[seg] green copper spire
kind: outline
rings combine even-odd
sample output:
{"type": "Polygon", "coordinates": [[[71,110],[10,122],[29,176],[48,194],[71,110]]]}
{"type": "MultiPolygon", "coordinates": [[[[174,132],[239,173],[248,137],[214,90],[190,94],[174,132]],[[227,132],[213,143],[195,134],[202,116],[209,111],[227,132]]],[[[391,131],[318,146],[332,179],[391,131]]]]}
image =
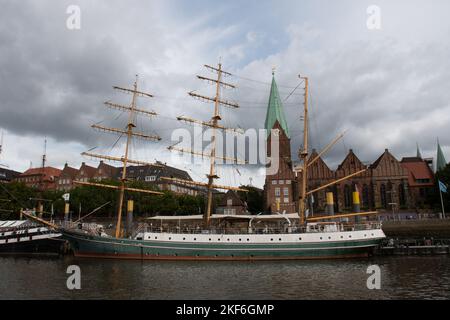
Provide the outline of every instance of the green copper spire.
{"type": "Polygon", "coordinates": [[[437,142],[437,156],[436,167],[436,171],[438,171],[444,168],[447,164],[446,160],[445,159],[444,155],[439,143],[439,139],[437,142]]]}
{"type": "Polygon", "coordinates": [[[421,155],[418,143],[416,141],[417,150],[416,157],[421,158],[422,158],[422,155],[421,155]]]}
{"type": "Polygon", "coordinates": [[[278,121],[281,127],[284,131],[288,138],[290,138],[288,126],[285,117],[282,104],[274,76],[274,71],[273,73],[272,82],[268,106],[265,123],[265,128],[267,132],[265,137],[268,137],[276,121],[278,121]]]}

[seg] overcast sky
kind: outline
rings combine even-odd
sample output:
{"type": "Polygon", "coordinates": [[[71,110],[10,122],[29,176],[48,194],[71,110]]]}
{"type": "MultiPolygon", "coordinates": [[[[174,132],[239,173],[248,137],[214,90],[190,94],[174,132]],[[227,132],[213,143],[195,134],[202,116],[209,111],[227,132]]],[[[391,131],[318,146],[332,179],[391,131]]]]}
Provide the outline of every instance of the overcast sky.
{"type": "MultiPolygon", "coordinates": [[[[154,99],[139,99],[139,106],[157,111],[161,116],[150,121],[140,119],[144,132],[160,134],[164,140],[158,143],[137,143],[132,150],[137,157],[151,161],[158,159],[188,170],[195,180],[204,179],[202,169],[174,162],[173,154],[166,150],[173,130],[187,126],[174,120],[179,114],[209,120],[212,109],[210,105],[190,98],[186,93],[194,89],[203,94],[214,94],[213,87],[196,79],[194,75],[214,76],[203,68],[204,64],[216,65],[220,58],[224,68],[235,75],[225,80],[237,84],[238,89],[222,92],[227,99],[239,102],[240,110],[222,110],[226,125],[246,128],[263,128],[270,86],[272,68],[276,66],[276,77],[283,101],[299,82],[297,74],[309,75],[311,92],[311,146],[320,149],[344,129],[349,131],[324,159],[333,168],[343,159],[350,147],[364,162],[373,162],[387,147],[398,158],[415,155],[417,141],[424,157],[435,157],[438,136],[448,160],[450,156],[450,26],[448,1],[230,1],[49,1],[0,1],[0,128],[4,133],[4,148],[0,163],[20,171],[39,165],[46,136],[48,165],[62,167],[65,162],[77,168],[83,160],[95,165],[95,161],[81,157],[80,153],[95,147],[96,152],[120,155],[123,140],[113,146],[116,137],[98,134],[88,126],[101,121],[103,125],[123,124],[126,118],[119,112],[106,109],[102,103],[107,100],[128,104],[131,97],[111,90],[113,85],[130,86],[138,73],[140,88],[155,95],[154,99]],[[68,5],[78,5],[81,10],[81,29],[71,31],[66,25],[68,5]],[[367,7],[377,5],[381,10],[381,30],[367,29],[367,7]]],[[[299,89],[284,104],[291,132],[294,161],[302,136],[300,117],[302,97],[299,89]]],[[[252,167],[229,172],[224,177],[224,184],[248,183],[251,176],[255,185],[263,186],[264,176],[260,169],[252,167]]]]}

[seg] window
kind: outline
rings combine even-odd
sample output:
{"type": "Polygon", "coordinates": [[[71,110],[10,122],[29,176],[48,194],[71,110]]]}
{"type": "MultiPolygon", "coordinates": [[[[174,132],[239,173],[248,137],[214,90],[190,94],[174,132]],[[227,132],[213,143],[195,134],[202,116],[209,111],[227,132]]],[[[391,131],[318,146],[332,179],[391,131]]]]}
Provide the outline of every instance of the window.
{"type": "Polygon", "coordinates": [[[272,184],[275,185],[277,184],[277,180],[272,180],[272,184]]]}
{"type": "Polygon", "coordinates": [[[287,197],[284,198],[284,203],[289,203],[289,198],[287,197]]]}
{"type": "Polygon", "coordinates": [[[380,189],[380,193],[381,203],[382,207],[387,208],[387,203],[386,186],[383,184],[381,184],[380,189]]]}
{"type": "Polygon", "coordinates": [[[284,187],[283,190],[284,197],[285,196],[289,196],[289,188],[288,187],[284,187]]]}
{"type": "Polygon", "coordinates": [[[279,180],[279,184],[284,184],[284,180],[279,180]]]}
{"type": "Polygon", "coordinates": [[[403,184],[399,184],[398,188],[399,190],[398,189],[399,201],[400,205],[403,206],[406,204],[405,197],[405,193],[404,186],[403,184]]]}
{"type": "Polygon", "coordinates": [[[280,196],[280,188],[278,187],[276,188],[275,189],[275,196],[278,197],[280,196]]]}
{"type": "Polygon", "coordinates": [[[291,180],[286,180],[286,184],[291,184],[291,180]]]}
{"type": "Polygon", "coordinates": [[[363,207],[369,207],[369,188],[367,184],[364,184],[362,190],[362,203],[363,207]]]}
{"type": "Polygon", "coordinates": [[[346,208],[350,208],[352,204],[352,195],[350,190],[350,186],[349,185],[345,185],[344,190],[344,205],[346,208]]]}
{"type": "Polygon", "coordinates": [[[156,181],[156,176],[146,176],[145,179],[146,182],[151,182],[156,181]]]}
{"type": "Polygon", "coordinates": [[[232,199],[227,199],[227,206],[232,206],[233,204],[233,203],[232,199]]]}
{"type": "Polygon", "coordinates": [[[224,214],[227,215],[236,215],[236,209],[224,209],[224,214]]]}

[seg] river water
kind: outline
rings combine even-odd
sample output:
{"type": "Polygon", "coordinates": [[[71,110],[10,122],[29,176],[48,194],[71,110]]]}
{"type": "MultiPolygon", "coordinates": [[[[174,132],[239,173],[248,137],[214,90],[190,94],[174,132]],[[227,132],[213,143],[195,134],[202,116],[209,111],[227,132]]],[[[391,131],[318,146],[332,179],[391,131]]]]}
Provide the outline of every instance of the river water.
{"type": "Polygon", "coordinates": [[[0,257],[0,299],[231,299],[377,299],[450,299],[450,255],[441,256],[413,257],[376,257],[369,259],[316,261],[264,262],[192,262],[170,261],[165,262],[80,259],[69,256],[62,258],[46,258],[0,257]],[[65,284],[69,276],[66,272],[69,265],[79,265],[81,272],[81,290],[69,290],[65,284]],[[381,289],[369,290],[366,284],[368,276],[367,267],[374,264],[379,265],[381,272],[381,289]]]}

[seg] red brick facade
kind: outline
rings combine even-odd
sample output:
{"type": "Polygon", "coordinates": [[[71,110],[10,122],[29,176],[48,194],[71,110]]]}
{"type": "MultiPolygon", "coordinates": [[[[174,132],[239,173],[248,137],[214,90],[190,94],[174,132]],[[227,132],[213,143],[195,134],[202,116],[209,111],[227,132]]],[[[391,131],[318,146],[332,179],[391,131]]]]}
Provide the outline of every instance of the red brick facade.
{"type": "Polygon", "coordinates": [[[267,157],[271,157],[273,139],[278,138],[279,144],[279,154],[274,156],[274,161],[278,161],[278,171],[274,174],[266,174],[264,193],[265,197],[265,209],[269,212],[280,212],[292,213],[296,212],[295,189],[295,175],[293,171],[293,167],[291,157],[291,151],[290,140],[277,120],[274,125],[273,129],[277,130],[279,137],[270,135],[267,140],[267,157]],[[279,202],[279,211],[277,203],[277,202],[279,202]]]}

